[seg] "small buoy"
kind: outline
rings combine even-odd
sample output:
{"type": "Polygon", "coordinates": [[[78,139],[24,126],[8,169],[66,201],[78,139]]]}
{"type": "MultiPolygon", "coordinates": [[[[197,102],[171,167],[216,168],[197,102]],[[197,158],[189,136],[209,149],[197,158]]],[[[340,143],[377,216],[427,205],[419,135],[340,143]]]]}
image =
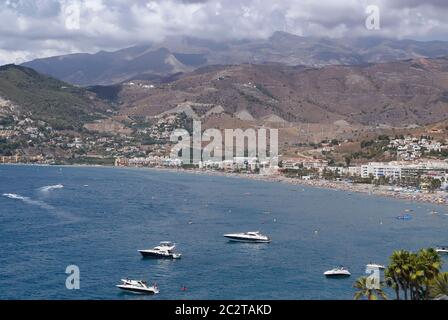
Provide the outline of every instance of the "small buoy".
{"type": "Polygon", "coordinates": [[[319,231],[315,230],[314,233],[316,235],[319,233],[317,232],[319,231]]]}

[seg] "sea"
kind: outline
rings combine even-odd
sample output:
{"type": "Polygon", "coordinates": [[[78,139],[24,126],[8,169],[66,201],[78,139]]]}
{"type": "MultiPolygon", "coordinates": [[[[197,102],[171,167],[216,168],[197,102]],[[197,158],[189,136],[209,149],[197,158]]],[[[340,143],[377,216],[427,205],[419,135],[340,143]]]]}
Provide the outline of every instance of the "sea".
{"type": "Polygon", "coordinates": [[[249,299],[352,299],[355,292],[353,284],[357,278],[365,275],[366,264],[372,262],[387,265],[390,254],[397,249],[414,250],[448,244],[448,207],[342,191],[313,188],[297,185],[240,178],[148,169],[93,167],[35,166],[1,165],[0,170],[0,289],[0,299],[71,299],[155,300],[228,299],[232,300],[249,299]],[[137,250],[155,247],[161,241],[174,241],[183,258],[177,260],[143,259],[137,250]],[[158,285],[161,292],[153,297],[124,293],[116,287],[122,278],[141,279],[158,285]],[[248,231],[260,231],[273,239],[269,244],[230,243],[222,234],[248,231]],[[343,279],[329,279],[322,276],[325,271],[340,265],[347,267],[353,276],[343,279]],[[79,289],[66,284],[74,265],[79,272],[79,289]],[[412,219],[399,221],[396,217],[409,211],[412,219]]]}

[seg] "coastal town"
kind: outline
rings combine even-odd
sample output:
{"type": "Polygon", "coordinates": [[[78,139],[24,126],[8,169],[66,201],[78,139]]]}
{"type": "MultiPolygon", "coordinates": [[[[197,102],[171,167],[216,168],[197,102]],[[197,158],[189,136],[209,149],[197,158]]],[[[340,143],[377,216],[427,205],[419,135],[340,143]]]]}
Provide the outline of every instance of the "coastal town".
{"type": "Polygon", "coordinates": [[[255,179],[274,180],[338,189],[392,195],[399,197],[446,204],[448,184],[448,149],[447,128],[427,130],[422,134],[386,134],[378,132],[375,136],[366,136],[356,139],[326,139],[319,141],[301,140],[299,136],[295,142],[283,146],[281,153],[274,161],[246,156],[230,159],[199,161],[193,164],[185,163],[182,159],[169,156],[174,143],[170,139],[172,132],[179,127],[192,132],[192,118],[184,112],[164,113],[154,117],[124,117],[109,110],[112,116],[108,119],[98,119],[86,124],[80,128],[59,128],[48,121],[36,119],[31,112],[25,113],[17,111],[17,106],[3,98],[0,102],[0,164],[90,165],[97,165],[123,167],[147,167],[163,169],[187,170],[212,174],[238,175],[255,179]]]}
{"type": "Polygon", "coordinates": [[[264,180],[285,182],[334,189],[396,197],[398,198],[442,204],[448,204],[448,157],[446,157],[448,146],[445,142],[436,141],[431,137],[396,137],[392,138],[383,136],[378,139],[386,142],[385,149],[395,152],[396,160],[384,162],[376,161],[369,161],[357,164],[339,164],[327,159],[302,155],[293,157],[281,155],[275,165],[266,160],[261,160],[256,157],[236,157],[219,161],[200,161],[196,164],[185,163],[180,159],[157,155],[151,155],[144,157],[116,157],[114,165],[120,167],[147,167],[179,170],[184,169],[199,173],[231,175],[264,180]]]}
{"type": "Polygon", "coordinates": [[[232,160],[226,160],[219,162],[201,162],[196,166],[189,165],[185,167],[181,159],[172,159],[168,157],[149,157],[142,158],[116,158],[115,165],[121,167],[147,167],[172,170],[188,170],[195,173],[215,174],[247,178],[259,180],[282,182],[316,187],[374,194],[404,199],[442,204],[448,204],[448,161],[442,160],[424,160],[412,162],[396,161],[387,163],[381,162],[371,162],[358,166],[343,167],[329,166],[325,160],[297,158],[281,160],[278,166],[270,167],[268,163],[259,162],[257,158],[236,157],[232,160]]]}
{"type": "Polygon", "coordinates": [[[304,150],[279,155],[274,166],[269,159],[261,160],[256,157],[236,157],[219,161],[200,161],[194,164],[186,163],[180,158],[173,158],[169,156],[172,145],[170,133],[177,128],[189,128],[189,121],[184,113],[165,115],[152,119],[150,123],[136,119],[128,125],[132,130],[113,123],[106,124],[101,120],[82,131],[68,130],[62,131],[56,130],[44,121],[34,120],[26,115],[5,114],[0,120],[0,163],[4,163],[99,165],[122,167],[147,167],[163,169],[187,170],[212,174],[238,175],[256,179],[275,180],[339,189],[372,193],[376,192],[407,198],[417,198],[436,203],[448,203],[448,141],[427,135],[418,137],[401,135],[391,136],[380,135],[373,139],[361,141],[359,151],[341,155],[339,151],[352,142],[334,140],[309,143],[304,150]],[[345,161],[337,161],[335,156],[343,157],[345,161]]]}

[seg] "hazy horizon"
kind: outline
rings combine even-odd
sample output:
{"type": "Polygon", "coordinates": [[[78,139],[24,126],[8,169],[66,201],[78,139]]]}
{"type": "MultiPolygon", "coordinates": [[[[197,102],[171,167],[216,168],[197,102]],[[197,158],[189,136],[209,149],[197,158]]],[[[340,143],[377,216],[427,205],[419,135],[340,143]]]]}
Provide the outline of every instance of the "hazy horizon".
{"type": "Polygon", "coordinates": [[[221,0],[136,0],[131,2],[94,0],[5,0],[0,5],[0,64],[19,63],[39,58],[80,52],[91,53],[103,50],[111,51],[136,45],[162,41],[168,37],[186,36],[219,41],[268,38],[276,30],[307,37],[319,37],[323,35],[331,38],[352,37],[381,37],[399,39],[426,40],[448,40],[448,23],[445,18],[448,12],[448,1],[433,0],[423,3],[413,0],[386,1],[382,0],[318,1],[302,1],[286,0],[273,3],[266,0],[225,1],[221,0]],[[367,9],[372,4],[380,9],[380,29],[368,30],[365,25],[365,21],[368,16],[367,9]]]}

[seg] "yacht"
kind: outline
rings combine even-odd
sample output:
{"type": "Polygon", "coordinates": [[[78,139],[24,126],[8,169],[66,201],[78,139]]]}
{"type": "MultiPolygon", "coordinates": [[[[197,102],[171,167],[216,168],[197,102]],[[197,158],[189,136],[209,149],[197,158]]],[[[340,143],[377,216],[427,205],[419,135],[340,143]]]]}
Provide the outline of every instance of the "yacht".
{"type": "Polygon", "coordinates": [[[370,263],[366,265],[366,268],[374,269],[378,269],[383,270],[387,268],[383,265],[378,264],[374,263],[370,263]]]}
{"type": "Polygon", "coordinates": [[[437,247],[435,250],[437,253],[442,254],[448,254],[448,246],[439,246],[441,247],[437,247]]]}
{"type": "Polygon", "coordinates": [[[412,216],[409,214],[402,214],[404,215],[400,215],[395,218],[398,220],[412,220],[412,216]]]}
{"type": "Polygon", "coordinates": [[[143,250],[139,250],[139,251],[143,257],[162,258],[179,259],[181,258],[181,254],[174,251],[176,247],[175,244],[171,242],[165,241],[166,242],[162,242],[157,246],[152,249],[143,250]]]}
{"type": "Polygon", "coordinates": [[[157,285],[155,284],[152,286],[148,286],[148,285],[146,281],[139,280],[121,279],[121,284],[117,285],[118,288],[122,290],[134,293],[149,294],[157,294],[159,293],[159,289],[157,285]]]}
{"type": "Polygon", "coordinates": [[[351,273],[344,267],[340,266],[325,272],[324,271],[324,275],[327,277],[350,277],[351,275],[351,273]]]}
{"type": "Polygon", "coordinates": [[[254,231],[256,232],[237,233],[233,234],[226,234],[223,236],[227,238],[231,241],[240,242],[261,243],[268,243],[272,241],[269,237],[262,234],[258,231],[254,231]]]}

